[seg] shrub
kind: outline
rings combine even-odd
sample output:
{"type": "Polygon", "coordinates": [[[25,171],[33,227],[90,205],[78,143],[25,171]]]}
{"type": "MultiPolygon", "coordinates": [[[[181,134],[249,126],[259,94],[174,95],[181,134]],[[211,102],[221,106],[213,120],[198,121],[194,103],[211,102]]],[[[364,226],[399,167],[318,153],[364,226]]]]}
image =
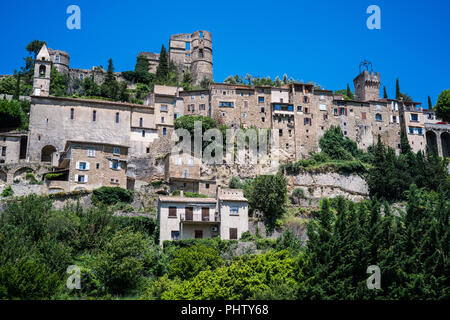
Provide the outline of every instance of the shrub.
{"type": "Polygon", "coordinates": [[[257,238],[248,231],[246,231],[242,233],[240,241],[246,242],[250,242],[255,240],[257,238]]]}
{"type": "Polygon", "coordinates": [[[29,181],[30,184],[38,184],[39,182],[36,178],[33,173],[29,172],[27,174],[26,172],[25,179],[29,181]]]}
{"type": "Polygon", "coordinates": [[[9,197],[14,195],[14,192],[11,186],[12,185],[9,185],[2,191],[1,196],[4,197],[9,197]]]}
{"type": "Polygon", "coordinates": [[[170,275],[173,277],[178,277],[181,279],[189,279],[197,275],[200,271],[209,269],[214,270],[222,264],[222,260],[220,256],[219,251],[212,247],[199,244],[190,247],[177,249],[170,263],[170,275]]]}
{"type": "Polygon", "coordinates": [[[119,202],[130,203],[134,200],[134,195],[133,191],[128,190],[118,187],[109,187],[103,186],[93,191],[92,200],[93,203],[97,203],[101,202],[109,205],[113,205],[119,202]]]}
{"type": "Polygon", "coordinates": [[[299,204],[301,199],[305,199],[306,198],[305,194],[304,189],[300,188],[295,188],[292,193],[290,198],[291,198],[292,203],[297,204],[299,204]]]}

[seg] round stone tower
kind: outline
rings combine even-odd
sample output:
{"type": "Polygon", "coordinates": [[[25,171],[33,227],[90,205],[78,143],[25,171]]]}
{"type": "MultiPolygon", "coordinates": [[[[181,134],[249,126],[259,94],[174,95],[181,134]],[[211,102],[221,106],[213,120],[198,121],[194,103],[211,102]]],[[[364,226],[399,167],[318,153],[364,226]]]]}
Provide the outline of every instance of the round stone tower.
{"type": "Polygon", "coordinates": [[[191,48],[191,70],[194,80],[194,85],[198,85],[205,78],[213,80],[213,77],[212,46],[211,33],[207,31],[197,31],[191,34],[190,44],[191,48]]]}
{"type": "Polygon", "coordinates": [[[70,55],[67,52],[59,50],[48,49],[53,66],[57,69],[57,71],[63,74],[67,75],[69,72],[70,55]]]}

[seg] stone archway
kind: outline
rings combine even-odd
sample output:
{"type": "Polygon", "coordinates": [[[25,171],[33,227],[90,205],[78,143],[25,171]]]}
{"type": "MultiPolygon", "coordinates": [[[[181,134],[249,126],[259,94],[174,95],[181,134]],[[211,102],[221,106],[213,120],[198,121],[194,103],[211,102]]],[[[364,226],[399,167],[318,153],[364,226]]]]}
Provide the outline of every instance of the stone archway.
{"type": "Polygon", "coordinates": [[[54,146],[50,145],[47,145],[43,147],[41,151],[41,161],[44,162],[51,162],[52,154],[52,153],[56,152],[56,148],[54,146]]]}
{"type": "Polygon", "coordinates": [[[7,173],[5,171],[1,170],[0,171],[0,184],[6,184],[7,182],[7,173]]]}
{"type": "Polygon", "coordinates": [[[437,136],[435,132],[431,131],[427,131],[426,134],[426,141],[428,149],[433,152],[438,153],[438,147],[437,136]]]}
{"type": "Polygon", "coordinates": [[[15,171],[13,176],[14,180],[19,179],[25,179],[26,174],[31,172],[32,174],[33,170],[31,168],[27,167],[21,167],[15,171]]]}
{"type": "Polygon", "coordinates": [[[443,132],[441,135],[442,153],[444,158],[449,157],[450,157],[450,133],[447,132],[443,132]]]}

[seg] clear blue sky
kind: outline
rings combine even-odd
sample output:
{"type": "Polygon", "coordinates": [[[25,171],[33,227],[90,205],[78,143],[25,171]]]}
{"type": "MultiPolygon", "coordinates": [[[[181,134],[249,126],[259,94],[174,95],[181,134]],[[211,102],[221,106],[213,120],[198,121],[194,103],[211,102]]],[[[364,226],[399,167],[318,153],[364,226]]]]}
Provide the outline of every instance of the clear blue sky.
{"type": "Polygon", "coordinates": [[[361,0],[337,1],[324,0],[318,1],[241,1],[164,1],[83,1],[79,0],[63,1],[29,1],[16,0],[8,2],[2,1],[0,15],[0,25],[2,32],[2,49],[0,53],[0,74],[9,74],[22,65],[26,44],[33,39],[45,40],[51,48],[67,51],[71,56],[71,68],[90,68],[95,65],[106,66],[109,56],[113,59],[116,71],[134,70],[137,54],[141,51],[159,52],[162,43],[168,46],[169,35],[179,33],[188,33],[198,30],[212,31],[213,44],[214,80],[221,83],[229,74],[249,74],[262,76],[281,77],[285,73],[297,80],[313,81],[330,90],[345,89],[348,82],[353,87],[352,80],[357,74],[360,61],[367,59],[372,62],[375,70],[381,73],[382,85],[386,85],[389,97],[393,97],[395,93],[395,78],[399,77],[401,90],[426,106],[429,94],[434,104],[441,90],[450,88],[450,0],[395,1],[361,0]],[[81,30],[67,30],[66,25],[66,7],[76,3],[81,9],[81,30]],[[366,8],[374,3],[381,8],[381,30],[369,30],[366,26],[366,8]]]}

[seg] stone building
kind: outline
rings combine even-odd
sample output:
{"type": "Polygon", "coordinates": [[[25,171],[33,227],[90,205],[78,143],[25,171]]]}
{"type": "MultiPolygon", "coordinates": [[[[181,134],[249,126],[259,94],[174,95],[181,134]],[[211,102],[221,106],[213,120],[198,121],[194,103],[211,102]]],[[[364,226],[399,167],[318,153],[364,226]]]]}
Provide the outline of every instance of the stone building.
{"type": "Polygon", "coordinates": [[[450,158],[450,125],[435,116],[434,110],[424,110],[423,114],[424,120],[424,127],[426,139],[426,143],[429,148],[437,152],[439,156],[450,158]]]}
{"type": "Polygon", "coordinates": [[[166,240],[192,239],[193,238],[212,238],[218,236],[222,239],[239,239],[244,231],[248,231],[248,201],[243,195],[243,191],[239,189],[219,189],[216,198],[192,198],[184,197],[182,192],[180,196],[160,196],[158,200],[158,219],[160,227],[160,245],[166,240]]]}
{"type": "MultiPolygon", "coordinates": [[[[199,85],[203,79],[213,80],[212,43],[211,32],[201,30],[190,33],[183,33],[170,36],[168,55],[169,59],[177,68],[179,76],[182,76],[184,72],[188,71],[192,74],[194,81],[193,85],[199,85]]],[[[146,57],[149,63],[149,72],[155,73],[159,64],[159,60],[160,54],[151,52],[142,52],[137,55],[146,57]]]]}
{"type": "Polygon", "coordinates": [[[0,164],[5,163],[18,163],[25,160],[26,158],[27,133],[4,132],[6,133],[0,133],[0,164]]]}
{"type": "Polygon", "coordinates": [[[165,172],[164,177],[166,182],[170,184],[172,192],[176,190],[182,190],[186,192],[194,192],[213,197],[216,195],[216,182],[215,177],[204,176],[201,172],[202,159],[195,157],[193,153],[183,153],[177,154],[167,154],[165,158],[165,172]]]}
{"type": "Polygon", "coordinates": [[[67,192],[81,190],[92,190],[104,186],[116,186],[124,188],[130,188],[133,184],[131,178],[127,177],[127,172],[128,146],[111,144],[101,142],[99,143],[91,141],[87,142],[83,141],[67,141],[63,152],[56,152],[52,154],[52,164],[55,170],[49,173],[54,176],[45,180],[49,193],[60,192],[67,192]]]}

